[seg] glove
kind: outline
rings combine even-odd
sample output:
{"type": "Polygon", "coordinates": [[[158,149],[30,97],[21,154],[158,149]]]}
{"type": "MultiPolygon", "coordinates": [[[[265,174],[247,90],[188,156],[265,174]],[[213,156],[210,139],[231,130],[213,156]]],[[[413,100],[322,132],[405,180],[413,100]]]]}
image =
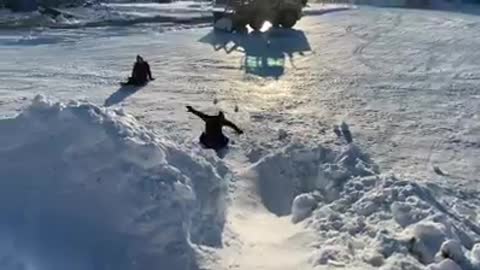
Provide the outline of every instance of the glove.
{"type": "Polygon", "coordinates": [[[191,106],[186,106],[188,112],[193,112],[193,107],[191,106]]]}
{"type": "Polygon", "coordinates": [[[238,135],[242,135],[244,133],[243,130],[239,130],[237,131],[238,135]]]}

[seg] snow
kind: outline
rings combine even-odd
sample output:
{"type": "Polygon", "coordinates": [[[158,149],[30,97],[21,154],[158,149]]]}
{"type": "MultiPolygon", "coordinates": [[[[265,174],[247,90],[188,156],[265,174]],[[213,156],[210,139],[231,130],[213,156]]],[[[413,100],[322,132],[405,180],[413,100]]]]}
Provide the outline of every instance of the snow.
{"type": "MultiPolygon", "coordinates": [[[[472,248],[472,244],[479,241],[478,228],[475,224],[463,221],[463,217],[451,214],[435,198],[433,189],[414,183],[418,181],[401,180],[394,177],[380,176],[368,176],[370,177],[353,178],[345,183],[339,198],[330,203],[318,202],[322,206],[313,212],[313,220],[308,221],[308,226],[314,228],[320,235],[318,243],[322,246],[321,250],[341,247],[346,254],[353,258],[341,260],[356,263],[355,256],[364,256],[365,262],[370,263],[374,267],[381,265],[377,254],[382,254],[387,261],[395,254],[409,254],[417,259],[422,264],[427,265],[434,262],[438,253],[442,256],[453,260],[465,269],[474,269],[466,267],[472,265],[467,260],[467,249],[472,248]],[[404,203],[409,204],[408,208],[398,206],[404,203]],[[324,244],[331,241],[333,245],[324,244]]],[[[327,264],[326,260],[318,260],[327,264]]]]}
{"type": "Polygon", "coordinates": [[[446,259],[437,264],[429,266],[429,268],[427,269],[434,270],[462,270],[462,268],[452,260],[450,259],[446,259]]]}
{"type": "MultiPolygon", "coordinates": [[[[189,25],[210,24],[213,18],[212,13],[213,8],[210,2],[182,1],[176,1],[169,3],[138,3],[134,2],[122,3],[101,3],[86,7],[62,8],[56,8],[55,10],[63,13],[57,17],[50,14],[37,11],[31,12],[14,12],[4,9],[0,9],[0,29],[37,28],[44,28],[75,29],[97,27],[119,27],[150,24],[180,24],[189,25]]],[[[345,4],[327,4],[325,5],[313,4],[305,9],[305,14],[319,14],[327,12],[350,9],[353,6],[345,4]]]]}
{"type": "Polygon", "coordinates": [[[471,261],[473,266],[478,268],[479,266],[480,268],[480,244],[478,243],[476,244],[475,244],[471,251],[470,256],[471,261]]]}
{"type": "Polygon", "coordinates": [[[56,9],[64,14],[59,16],[53,16],[49,14],[44,14],[37,11],[16,13],[0,9],[0,29],[25,28],[37,27],[41,28],[45,27],[75,29],[79,28],[92,27],[125,26],[140,24],[159,23],[184,23],[189,24],[208,23],[211,19],[211,8],[209,3],[204,2],[182,1],[167,3],[107,3],[97,4],[90,7],[60,8],[56,9]]]}
{"type": "Polygon", "coordinates": [[[160,263],[166,267],[174,269],[190,269],[195,262],[190,242],[214,246],[219,244],[225,216],[225,175],[218,172],[206,159],[188,152],[172,143],[157,137],[137,123],[133,117],[122,112],[103,109],[93,105],[73,102],[67,105],[51,102],[38,95],[29,107],[17,117],[0,121],[0,157],[2,165],[0,170],[1,188],[0,192],[1,208],[0,216],[2,269],[97,269],[150,269],[160,263]]]}
{"type": "MultiPolygon", "coordinates": [[[[342,146],[330,147],[301,144],[291,144],[261,159],[253,167],[258,177],[259,194],[265,207],[271,212],[280,216],[292,214],[292,221],[296,223],[303,220],[307,228],[316,232],[315,242],[319,250],[313,253],[310,260],[314,266],[337,267],[355,267],[362,261],[374,268],[383,267],[389,268],[406,263],[419,268],[426,264],[433,269],[446,269],[455,264],[460,265],[461,269],[477,269],[473,259],[468,259],[469,250],[480,240],[479,227],[465,219],[465,213],[460,212],[452,213],[443,203],[449,199],[442,198],[447,191],[433,182],[404,177],[400,178],[389,174],[382,174],[374,161],[355,144],[344,141],[342,146]],[[452,261],[443,262],[445,257],[452,261]]],[[[455,201],[456,208],[461,209],[472,201],[456,196],[455,201]]]]}
{"type": "Polygon", "coordinates": [[[313,211],[316,207],[317,202],[315,196],[312,194],[305,194],[305,193],[295,197],[292,204],[292,222],[296,223],[310,216],[313,211]]]}
{"type": "MultiPolygon", "coordinates": [[[[292,31],[272,29],[261,34],[237,35],[215,32],[201,24],[146,24],[68,29],[8,29],[0,32],[0,111],[1,205],[0,225],[2,266],[15,269],[19,263],[30,269],[64,269],[67,264],[83,269],[141,269],[152,265],[175,269],[202,269],[275,270],[348,268],[361,269],[480,269],[479,132],[479,18],[466,13],[360,7],[349,11],[326,13],[321,8],[311,11],[292,31]],[[227,131],[234,144],[222,160],[211,151],[199,149],[196,142],[203,124],[185,112],[185,104],[212,113],[221,110],[246,132],[240,138],[227,131]],[[140,52],[150,63],[156,80],[138,91],[123,91],[117,83],[128,75],[134,56],[140,52]],[[40,93],[62,102],[58,105],[34,96],[40,93]],[[156,187],[154,180],[173,185],[156,187]]],[[[111,7],[133,17],[150,16],[142,4],[111,7]]]]}

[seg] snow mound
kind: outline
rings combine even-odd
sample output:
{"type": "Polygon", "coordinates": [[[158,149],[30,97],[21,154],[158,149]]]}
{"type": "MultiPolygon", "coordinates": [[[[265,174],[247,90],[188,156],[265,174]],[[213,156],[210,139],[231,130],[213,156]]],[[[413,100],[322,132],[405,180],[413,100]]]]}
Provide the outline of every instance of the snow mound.
{"type": "MultiPolygon", "coordinates": [[[[480,238],[480,231],[476,221],[470,220],[467,216],[452,212],[445,203],[451,199],[444,195],[449,192],[431,183],[421,184],[416,179],[401,180],[393,176],[379,175],[373,175],[364,177],[352,177],[343,184],[337,198],[332,201],[326,199],[318,201],[318,206],[307,223],[309,227],[317,231],[323,243],[320,249],[340,248],[342,252],[350,256],[333,257],[331,261],[341,260],[347,265],[361,261],[373,268],[382,267],[386,269],[396,268],[405,269],[407,264],[414,269],[420,269],[425,265],[432,264],[433,269],[447,269],[445,265],[451,266],[451,262],[442,262],[448,259],[459,265],[463,269],[480,269],[474,266],[474,259],[469,257],[469,251],[480,238]]],[[[456,204],[465,206],[469,205],[469,201],[458,196],[456,204]]],[[[331,265],[330,261],[320,260],[321,264],[331,265]]],[[[315,257],[313,261],[320,262],[315,257]]]]}
{"type": "Polygon", "coordinates": [[[214,246],[220,245],[224,219],[227,170],[219,164],[215,167],[204,157],[190,154],[173,144],[158,137],[138,124],[134,118],[120,111],[107,110],[93,105],[73,102],[67,105],[53,103],[38,95],[32,105],[15,118],[0,120],[0,268],[5,270],[22,269],[54,270],[79,269],[196,269],[191,243],[214,246]]]}
{"type": "Polygon", "coordinates": [[[353,144],[343,146],[339,149],[331,149],[320,146],[311,147],[300,143],[294,143],[259,160],[253,168],[259,176],[258,190],[264,204],[272,213],[281,216],[292,214],[294,221],[299,221],[312,211],[314,206],[313,198],[320,198],[331,199],[335,198],[344,182],[354,176],[373,175],[377,170],[376,166],[371,162],[368,156],[363,153],[353,144]],[[297,196],[315,190],[313,194],[297,196]]]}
{"type": "Polygon", "coordinates": [[[330,147],[292,144],[269,155],[259,161],[253,168],[258,175],[258,191],[265,207],[277,215],[292,215],[292,221],[296,223],[303,221],[304,225],[315,231],[318,237],[315,251],[310,259],[313,265],[320,267],[363,267],[368,269],[450,269],[479,269],[480,231],[479,223],[480,205],[480,194],[475,191],[463,190],[449,186],[441,186],[433,182],[406,177],[402,179],[392,175],[380,174],[378,168],[366,153],[354,144],[330,147]]]}
{"type": "Polygon", "coordinates": [[[319,197],[331,200],[336,197],[343,183],[353,176],[373,175],[377,170],[376,166],[372,163],[368,156],[361,152],[356,146],[352,144],[335,149],[331,149],[320,146],[311,147],[301,143],[293,143],[282,149],[264,157],[257,162],[252,169],[258,174],[259,181],[258,186],[259,193],[266,208],[273,213],[280,216],[292,214],[295,222],[299,221],[309,215],[314,208],[313,198],[319,197]],[[302,194],[312,192],[312,194],[302,194]]]}

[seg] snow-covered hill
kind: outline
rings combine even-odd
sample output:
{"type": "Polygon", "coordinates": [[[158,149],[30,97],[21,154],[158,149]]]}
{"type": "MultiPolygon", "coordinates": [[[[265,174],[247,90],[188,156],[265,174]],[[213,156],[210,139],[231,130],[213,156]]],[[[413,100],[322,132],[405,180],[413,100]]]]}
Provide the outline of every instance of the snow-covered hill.
{"type": "Polygon", "coordinates": [[[39,95],[28,108],[15,118],[0,120],[0,187],[1,210],[0,215],[0,264],[3,269],[154,269],[157,265],[170,269],[194,269],[196,264],[190,243],[215,246],[219,245],[224,224],[227,172],[220,163],[209,160],[166,141],[140,126],[133,117],[126,115],[121,111],[107,110],[88,104],[54,104],[39,95]]]}

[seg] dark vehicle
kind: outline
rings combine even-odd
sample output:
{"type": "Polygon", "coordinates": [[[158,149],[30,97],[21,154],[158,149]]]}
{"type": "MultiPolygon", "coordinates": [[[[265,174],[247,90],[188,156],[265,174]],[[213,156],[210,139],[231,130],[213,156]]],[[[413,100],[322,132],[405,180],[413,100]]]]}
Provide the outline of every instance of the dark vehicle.
{"type": "Polygon", "coordinates": [[[292,28],[302,16],[302,9],[307,5],[307,0],[214,0],[213,14],[215,23],[222,19],[228,19],[231,23],[230,31],[243,31],[246,27],[248,25],[255,30],[259,31],[267,20],[275,27],[292,28]]]}

